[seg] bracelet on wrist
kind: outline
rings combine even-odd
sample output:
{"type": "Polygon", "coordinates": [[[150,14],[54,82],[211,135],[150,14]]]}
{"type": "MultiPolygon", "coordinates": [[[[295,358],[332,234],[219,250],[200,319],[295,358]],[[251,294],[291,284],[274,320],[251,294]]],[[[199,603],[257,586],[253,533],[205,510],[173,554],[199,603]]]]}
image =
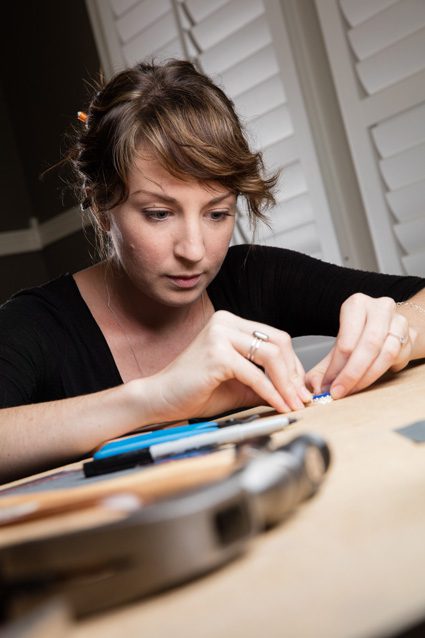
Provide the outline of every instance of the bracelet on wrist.
{"type": "Polygon", "coordinates": [[[425,308],[419,304],[413,302],[407,301],[403,301],[401,302],[396,302],[397,307],[398,306],[403,306],[410,307],[417,311],[421,313],[425,316],[425,308]]]}

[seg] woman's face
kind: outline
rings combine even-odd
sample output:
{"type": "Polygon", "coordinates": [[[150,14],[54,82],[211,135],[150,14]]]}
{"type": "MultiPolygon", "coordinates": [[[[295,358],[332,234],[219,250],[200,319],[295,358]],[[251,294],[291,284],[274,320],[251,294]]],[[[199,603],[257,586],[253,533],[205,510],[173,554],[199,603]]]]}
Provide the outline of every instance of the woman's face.
{"type": "Polygon", "coordinates": [[[236,196],[217,182],[200,183],[192,179],[182,181],[172,176],[153,158],[137,158],[129,177],[129,198],[109,213],[110,235],[118,261],[137,292],[158,303],[176,307],[191,303],[199,297],[218,272],[228,249],[234,226],[236,210],[236,196]]]}

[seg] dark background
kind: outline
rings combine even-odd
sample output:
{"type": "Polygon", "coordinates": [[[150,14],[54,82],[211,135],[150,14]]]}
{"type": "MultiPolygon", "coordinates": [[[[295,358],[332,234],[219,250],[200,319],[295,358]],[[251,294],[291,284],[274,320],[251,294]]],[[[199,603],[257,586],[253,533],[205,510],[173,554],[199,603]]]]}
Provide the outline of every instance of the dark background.
{"type": "MultiPolygon", "coordinates": [[[[67,176],[63,169],[53,169],[41,178],[41,174],[60,160],[67,145],[66,137],[78,123],[75,113],[86,108],[90,93],[89,83],[99,75],[100,64],[84,0],[38,0],[37,2],[3,3],[0,25],[0,193],[0,233],[28,228],[33,217],[42,223],[75,206],[76,202],[70,190],[64,186],[67,176]]],[[[43,250],[0,257],[0,302],[20,288],[40,283],[67,271],[74,271],[91,263],[90,231],[87,238],[81,230],[47,246],[43,250]]]]}

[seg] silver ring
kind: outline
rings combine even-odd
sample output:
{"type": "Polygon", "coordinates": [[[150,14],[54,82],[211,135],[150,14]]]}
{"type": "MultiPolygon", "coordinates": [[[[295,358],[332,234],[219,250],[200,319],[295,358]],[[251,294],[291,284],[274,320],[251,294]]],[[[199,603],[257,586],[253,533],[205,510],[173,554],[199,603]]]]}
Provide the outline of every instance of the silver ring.
{"type": "Polygon", "coordinates": [[[251,343],[247,356],[248,361],[254,362],[255,354],[259,347],[261,343],[269,340],[269,336],[263,332],[255,330],[252,334],[254,338],[251,343]]]}
{"type": "Polygon", "coordinates": [[[389,332],[387,336],[392,336],[396,338],[400,343],[402,345],[406,344],[408,340],[408,337],[405,335],[401,336],[391,332],[389,332]]]}

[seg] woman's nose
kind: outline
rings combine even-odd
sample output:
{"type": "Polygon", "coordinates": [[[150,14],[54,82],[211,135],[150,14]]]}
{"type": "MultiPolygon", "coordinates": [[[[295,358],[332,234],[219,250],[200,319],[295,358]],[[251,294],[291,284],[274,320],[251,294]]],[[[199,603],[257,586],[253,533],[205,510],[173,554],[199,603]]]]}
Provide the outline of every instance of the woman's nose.
{"type": "Polygon", "coordinates": [[[205,245],[203,233],[200,224],[196,222],[197,223],[187,223],[182,225],[176,238],[174,248],[175,255],[181,259],[193,262],[198,262],[205,256],[205,245]]]}

